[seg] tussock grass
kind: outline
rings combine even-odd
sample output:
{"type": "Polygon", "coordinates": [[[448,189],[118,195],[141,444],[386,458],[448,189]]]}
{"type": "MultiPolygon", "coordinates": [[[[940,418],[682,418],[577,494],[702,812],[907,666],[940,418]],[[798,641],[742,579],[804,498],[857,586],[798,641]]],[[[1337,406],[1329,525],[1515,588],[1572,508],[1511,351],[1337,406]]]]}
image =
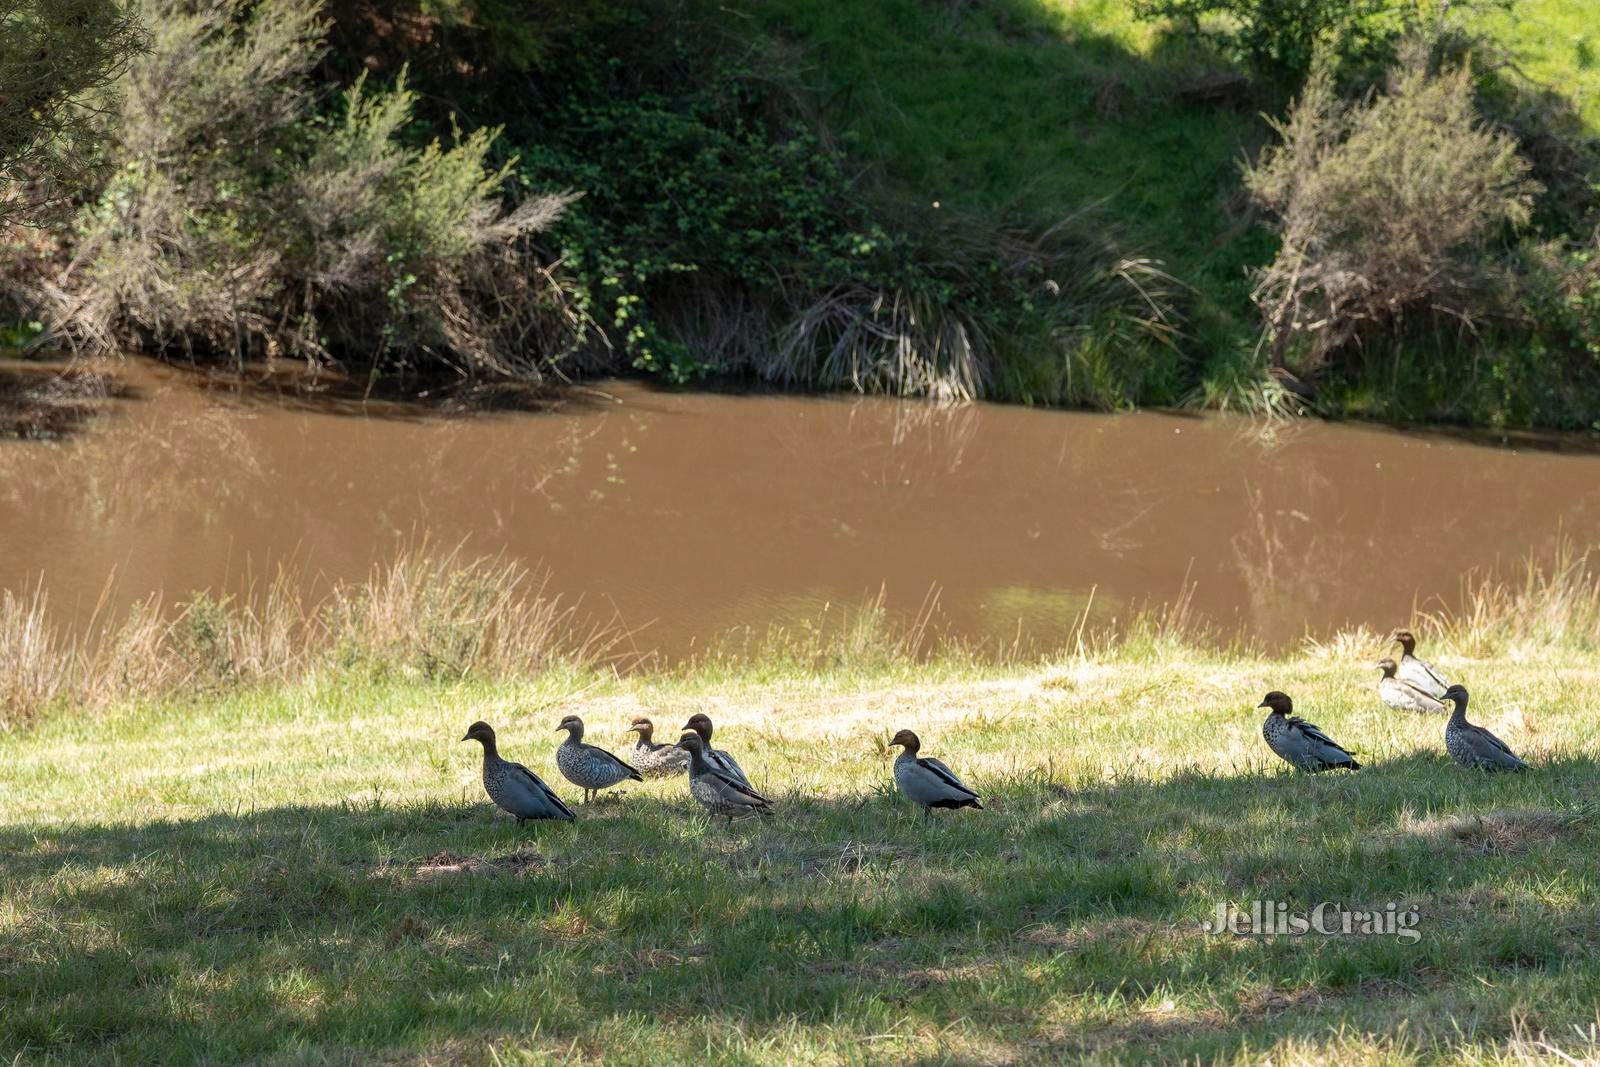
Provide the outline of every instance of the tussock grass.
{"type": "Polygon", "coordinates": [[[43,587],[24,593],[5,591],[0,601],[0,731],[31,722],[52,709],[97,710],[113,703],[175,696],[267,682],[293,682],[324,674],[354,677],[387,675],[444,678],[538,672],[560,662],[586,665],[627,660],[619,631],[546,593],[543,578],[517,563],[499,558],[464,558],[458,550],[439,553],[424,543],[375,568],[365,583],[338,584],[313,603],[304,599],[305,576],[287,567],[241,597],[200,591],[170,609],[160,595],[147,598],[121,617],[110,617],[102,602],[84,631],[70,631],[54,623],[43,587]]]}

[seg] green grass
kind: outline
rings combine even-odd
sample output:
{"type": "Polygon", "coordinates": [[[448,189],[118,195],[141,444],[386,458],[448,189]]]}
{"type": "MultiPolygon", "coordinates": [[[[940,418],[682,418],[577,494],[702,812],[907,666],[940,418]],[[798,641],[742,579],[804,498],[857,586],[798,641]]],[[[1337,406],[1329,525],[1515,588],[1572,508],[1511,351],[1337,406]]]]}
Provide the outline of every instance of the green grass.
{"type": "Polygon", "coordinates": [[[1228,209],[1239,186],[1239,160],[1266,136],[1254,113],[1183,101],[1175,86],[1209,68],[1207,59],[1172,46],[1152,25],[1134,21],[1124,0],[1013,0],[981,5],[895,0],[869,6],[816,0],[773,0],[753,12],[769,31],[800,42],[808,80],[829,100],[828,119],[856,139],[851,151],[882,166],[894,184],[928,209],[1000,214],[1045,226],[1086,211],[1136,254],[1156,257],[1221,308],[1249,311],[1244,267],[1269,260],[1276,243],[1269,233],[1228,209]]]}
{"type": "Polygon", "coordinates": [[[1483,27],[1508,50],[1519,69],[1535,82],[1569,93],[1589,130],[1600,130],[1600,21],[1593,6],[1584,0],[1520,0],[1511,11],[1482,16],[1483,27]]]}
{"type": "Polygon", "coordinates": [[[1593,1057],[1600,965],[1593,690],[1600,654],[1575,650],[1485,661],[1443,652],[1440,664],[1474,686],[1476,713],[1536,765],[1530,775],[1494,778],[1462,772],[1443,758],[1440,721],[1390,714],[1374,700],[1371,642],[1350,641],[1277,662],[1144,640],[1104,654],[1025,666],[892,662],[824,674],[773,664],[621,677],[560,668],[506,682],[375,682],[344,674],[51,717],[0,738],[0,1057],[28,1062],[676,1062],[1018,1061],[1080,1057],[1292,1063],[1547,1059],[1558,1049],[1593,1057]],[[779,809],[775,820],[725,829],[694,810],[679,780],[630,787],[582,809],[576,825],[517,825],[486,806],[474,746],[456,740],[475,717],[495,723],[507,753],[553,781],[554,722],[576,711],[604,744],[642,709],[672,728],[700,709],[779,809]],[[1419,905],[1422,939],[1209,937],[1198,929],[1218,902],[1261,900],[1419,905]],[[1357,774],[1313,778],[1285,773],[1263,748],[1255,705],[1268,687],[1281,687],[1368,766],[1357,774]],[[906,726],[985,794],[987,810],[944,813],[926,823],[890,790],[885,738],[906,726]]]}

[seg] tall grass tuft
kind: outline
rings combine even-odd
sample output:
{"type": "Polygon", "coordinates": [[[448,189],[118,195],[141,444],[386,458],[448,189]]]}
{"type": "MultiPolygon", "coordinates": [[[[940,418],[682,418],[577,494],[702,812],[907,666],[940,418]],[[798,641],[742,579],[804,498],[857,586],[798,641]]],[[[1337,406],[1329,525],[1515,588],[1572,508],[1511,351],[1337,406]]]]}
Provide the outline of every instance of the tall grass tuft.
{"type": "Polygon", "coordinates": [[[547,592],[545,579],[519,564],[492,558],[463,558],[459,551],[435,554],[424,545],[376,567],[365,582],[338,584],[315,602],[304,598],[305,575],[285,567],[268,583],[238,596],[199,592],[169,611],[160,596],[151,596],[115,620],[100,605],[83,631],[72,632],[54,623],[42,586],[23,596],[7,591],[0,601],[0,731],[24,726],[49,711],[70,706],[93,709],[109,704],[272,681],[297,681],[337,671],[436,679],[538,672],[562,663],[584,666],[622,662],[619,631],[607,622],[588,619],[547,592]]]}
{"type": "Polygon", "coordinates": [[[1466,654],[1481,655],[1555,646],[1587,651],[1600,647],[1600,561],[1592,548],[1580,550],[1570,539],[1561,538],[1545,556],[1530,555],[1524,562],[1520,579],[1510,580],[1475,574],[1464,579],[1459,609],[1424,613],[1423,620],[1466,654]]]}

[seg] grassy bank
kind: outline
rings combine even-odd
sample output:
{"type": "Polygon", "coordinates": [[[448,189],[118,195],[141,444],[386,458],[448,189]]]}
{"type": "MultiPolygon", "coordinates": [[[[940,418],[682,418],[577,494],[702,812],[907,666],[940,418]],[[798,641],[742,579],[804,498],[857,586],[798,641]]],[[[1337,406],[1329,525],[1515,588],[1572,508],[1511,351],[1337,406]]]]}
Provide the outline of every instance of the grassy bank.
{"type": "Polygon", "coordinates": [[[427,1062],[1010,1062],[1075,1057],[1240,1062],[1531,1062],[1594,1055],[1600,975],[1593,682],[1600,673],[1592,590],[1573,570],[1564,583],[1485,591],[1428,652],[1474,690],[1476,714],[1535,765],[1527,776],[1489,778],[1460,771],[1443,756],[1440,720],[1395,715],[1375,700],[1377,637],[1351,634],[1285,658],[1209,650],[1151,624],[1039,662],[995,663],[955,653],[918,659],[872,628],[830,642],[622,675],[578,656],[447,674],[333,658],[276,676],[51,710],[0,739],[0,1053],[24,1062],[110,1061],[427,1062]],[[554,722],[576,712],[604,744],[641,712],[672,728],[699,709],[779,809],[774,821],[725,829],[701,816],[677,780],[632,786],[582,809],[576,825],[515,825],[484,802],[475,749],[456,740],[474,718],[493,722],[506,752],[554,782],[554,722]],[[1218,902],[1418,907],[1420,937],[1247,938],[1202,933],[1218,902]],[[1255,703],[1280,687],[1366,765],[1353,776],[1288,775],[1263,748],[1255,703]],[[986,808],[923,821],[891,790],[886,738],[906,726],[985,794],[986,808]]]}
{"type": "Polygon", "coordinates": [[[0,1050],[29,1062],[101,1060],[336,1062],[379,1056],[401,1062],[670,1062],[1009,1061],[1081,1055],[1260,1062],[1529,1060],[1562,1050],[1590,1056],[1599,983],[1594,824],[1597,731],[1587,697],[1600,660],[1587,655],[1516,665],[1444,657],[1447,668],[1478,683],[1482,716],[1537,765],[1529,776],[1495,779],[1462,773],[1442,756],[1439,721],[1399,717],[1376,704],[1363,657],[1315,656],[1273,662],[1174,652],[1161,657],[1115,656],[1008,670],[934,669],[921,676],[682,677],[624,681],[556,672],[518,683],[281,686],[60,720],[0,742],[8,787],[0,804],[0,1050]],[[552,722],[574,711],[605,741],[641,710],[674,724],[702,709],[780,810],[772,823],[722,830],[695,811],[677,780],[631,788],[582,810],[576,826],[516,826],[483,803],[474,749],[456,741],[473,718],[493,720],[509,753],[554,780],[552,722]],[[1261,940],[1203,935],[1217,901],[1418,906],[1422,939],[1410,946],[1387,937],[1261,940]],[[1315,780],[1283,774],[1261,746],[1255,702],[1268,686],[1284,687],[1367,764],[1358,775],[1315,780]],[[885,737],[907,724],[983,792],[988,808],[926,823],[889,790],[885,737]]]}

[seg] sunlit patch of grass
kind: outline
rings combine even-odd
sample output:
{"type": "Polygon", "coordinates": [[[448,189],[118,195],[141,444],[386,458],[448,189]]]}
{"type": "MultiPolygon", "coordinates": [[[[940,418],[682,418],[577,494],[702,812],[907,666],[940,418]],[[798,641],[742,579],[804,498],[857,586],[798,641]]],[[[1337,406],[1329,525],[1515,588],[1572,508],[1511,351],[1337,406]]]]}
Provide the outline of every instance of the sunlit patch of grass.
{"type": "Polygon", "coordinates": [[[1597,728],[1577,680],[1600,671],[1592,651],[1553,647],[1538,662],[1447,657],[1491,722],[1536,765],[1529,775],[1490,777],[1462,772],[1443,755],[1441,718],[1393,714],[1378,703],[1366,657],[1210,651],[1171,640],[1158,646],[1104,643],[1050,661],[905,663],[732,665],[622,675],[573,667],[507,675],[323,674],[109,707],[96,718],[56,714],[0,740],[0,1049],[34,1060],[601,1060],[626,1063],[1163,1058],[1210,1062],[1526,1062],[1585,1052],[1600,968],[1593,923],[1597,728]],[[490,718],[506,752],[570,794],[553,765],[556,720],[574,711],[608,744],[639,707],[674,725],[705,709],[779,816],[728,830],[701,815],[677,779],[630,785],[578,810],[577,824],[519,826],[484,803],[475,750],[457,740],[472,718],[490,718]],[[1417,905],[1423,939],[1258,939],[1204,934],[1217,903],[1417,905]],[[1367,764],[1359,774],[1312,778],[1287,772],[1262,746],[1257,702],[1267,687],[1280,688],[1367,764]],[[921,816],[892,791],[884,733],[904,725],[983,793],[987,809],[921,816]]]}

